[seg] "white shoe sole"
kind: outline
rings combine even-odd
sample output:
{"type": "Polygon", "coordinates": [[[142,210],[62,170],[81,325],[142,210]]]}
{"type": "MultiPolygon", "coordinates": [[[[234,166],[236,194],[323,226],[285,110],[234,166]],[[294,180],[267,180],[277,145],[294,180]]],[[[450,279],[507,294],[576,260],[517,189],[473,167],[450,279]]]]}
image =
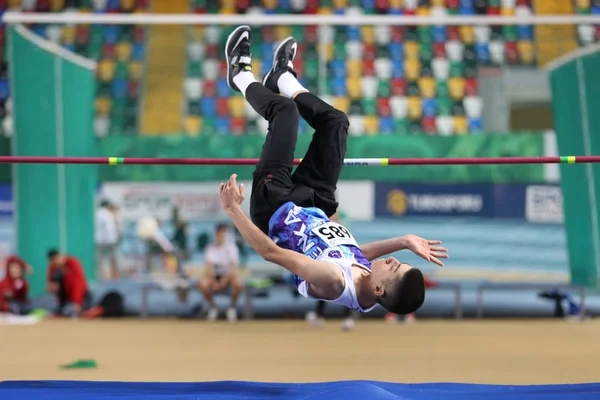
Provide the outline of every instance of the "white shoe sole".
{"type": "MultiPolygon", "coordinates": [[[[225,51],[224,51],[228,69],[230,68],[230,61],[228,51],[230,43],[232,39],[239,30],[250,30],[250,27],[247,25],[242,25],[235,29],[229,36],[225,45],[225,51]]],[[[231,84],[227,78],[228,87],[229,86],[232,90],[231,84]]],[[[229,75],[228,73],[228,77],[229,79],[229,75]]]]}

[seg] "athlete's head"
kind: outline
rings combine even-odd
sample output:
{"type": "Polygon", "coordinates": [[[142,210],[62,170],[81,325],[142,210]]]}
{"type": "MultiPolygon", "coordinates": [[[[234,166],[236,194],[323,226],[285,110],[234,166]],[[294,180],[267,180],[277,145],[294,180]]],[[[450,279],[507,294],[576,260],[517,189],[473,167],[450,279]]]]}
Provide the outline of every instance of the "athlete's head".
{"type": "Polygon", "coordinates": [[[379,303],[390,312],[398,314],[410,314],[420,308],[424,301],[425,297],[425,288],[424,277],[421,271],[405,263],[401,263],[393,257],[383,259],[378,259],[372,263],[371,280],[372,287],[379,303]]]}
{"type": "Polygon", "coordinates": [[[224,223],[223,223],[216,225],[215,234],[215,243],[219,246],[223,245],[226,242],[228,230],[228,225],[224,223]]]}

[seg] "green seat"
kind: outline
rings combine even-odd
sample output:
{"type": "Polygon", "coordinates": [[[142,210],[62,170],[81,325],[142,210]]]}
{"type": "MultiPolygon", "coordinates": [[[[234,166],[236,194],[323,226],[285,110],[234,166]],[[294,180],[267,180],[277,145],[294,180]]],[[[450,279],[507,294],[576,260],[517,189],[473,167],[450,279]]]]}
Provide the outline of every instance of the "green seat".
{"type": "Polygon", "coordinates": [[[194,0],[194,6],[195,8],[204,9],[207,7],[207,1],[205,0],[194,0]]]}
{"type": "Polygon", "coordinates": [[[433,58],[433,51],[432,47],[431,42],[426,43],[422,42],[420,46],[419,53],[420,59],[422,63],[430,63],[433,58]]]}
{"type": "Polygon", "coordinates": [[[465,67],[464,62],[460,61],[454,61],[450,63],[450,76],[453,77],[463,77],[464,75],[464,69],[465,67]]]}
{"type": "Polygon", "coordinates": [[[416,97],[420,96],[420,90],[418,86],[417,82],[410,82],[407,84],[406,95],[408,97],[416,97]]]}
{"type": "Polygon", "coordinates": [[[395,118],[394,117],[393,122],[394,133],[400,135],[406,135],[408,132],[408,119],[404,118],[395,118]]]}
{"type": "Polygon", "coordinates": [[[432,38],[431,27],[422,25],[417,27],[417,34],[418,40],[421,44],[422,47],[423,45],[424,44],[431,44],[432,42],[432,38]]]}
{"type": "Polygon", "coordinates": [[[201,130],[202,134],[211,135],[215,133],[215,117],[213,116],[204,116],[203,119],[202,128],[201,130]]]}
{"type": "Polygon", "coordinates": [[[378,97],[382,97],[386,98],[391,96],[391,88],[388,80],[379,79],[378,83],[377,94],[378,97]]]}
{"type": "Polygon", "coordinates": [[[438,98],[448,98],[449,96],[449,91],[446,80],[437,80],[436,83],[436,94],[438,98]]]}
{"type": "Polygon", "coordinates": [[[97,86],[97,96],[100,97],[112,97],[112,86],[108,83],[98,83],[97,86]]]}
{"type": "Polygon", "coordinates": [[[362,99],[361,102],[362,114],[370,116],[377,115],[377,111],[376,100],[374,99],[362,99]]]}
{"type": "Polygon", "coordinates": [[[502,0],[488,0],[487,2],[489,7],[500,7],[501,1],[502,0]]]}
{"type": "Polygon", "coordinates": [[[518,38],[517,30],[516,26],[512,25],[507,25],[502,28],[502,34],[504,38],[505,41],[510,41],[508,42],[516,41],[518,38]]]}
{"type": "Polygon", "coordinates": [[[316,79],[318,76],[319,71],[318,70],[318,62],[315,58],[310,60],[306,60],[305,62],[304,69],[304,74],[307,80],[310,79],[316,79]]]}
{"type": "Polygon", "coordinates": [[[91,9],[92,7],[92,0],[80,0],[79,4],[80,8],[85,9],[91,9]]]}
{"type": "Polygon", "coordinates": [[[121,29],[119,33],[119,41],[128,42],[132,42],[133,40],[133,26],[131,25],[122,25],[121,29]]]}
{"type": "Polygon", "coordinates": [[[110,122],[110,128],[109,133],[112,134],[121,134],[124,132],[125,122],[125,114],[123,113],[119,114],[115,114],[111,113],[110,122]]]}
{"type": "Polygon", "coordinates": [[[190,115],[195,115],[200,116],[201,114],[201,106],[199,101],[188,101],[187,110],[187,114],[190,115]]]}
{"type": "Polygon", "coordinates": [[[503,26],[492,26],[491,32],[490,35],[490,41],[504,40],[503,26]]]}
{"type": "Polygon", "coordinates": [[[194,62],[190,61],[188,64],[188,76],[193,77],[198,77],[202,76],[202,63],[200,62],[194,62]]]}
{"type": "Polygon", "coordinates": [[[118,99],[114,98],[112,103],[111,114],[111,118],[121,115],[124,116],[126,107],[127,105],[127,100],[125,99],[118,99]]]}
{"type": "Polygon", "coordinates": [[[433,77],[433,70],[431,66],[431,62],[424,62],[423,64],[422,62],[421,72],[421,76],[424,77],[433,77]]]}
{"type": "Polygon", "coordinates": [[[305,59],[306,61],[311,60],[318,60],[319,58],[319,53],[316,45],[314,44],[309,44],[306,46],[305,53],[305,59]]]}
{"type": "Polygon", "coordinates": [[[348,114],[351,115],[363,115],[362,106],[360,100],[354,100],[352,101],[351,101],[348,114]]]}
{"type": "Polygon", "coordinates": [[[345,42],[335,42],[334,45],[334,53],[333,55],[334,59],[342,60],[346,60],[346,55],[345,42]]]}
{"type": "Polygon", "coordinates": [[[128,77],[128,63],[126,62],[122,62],[118,61],[116,64],[115,73],[115,79],[127,79],[128,77]]]}
{"type": "Polygon", "coordinates": [[[408,129],[408,133],[412,135],[420,135],[422,132],[421,124],[421,120],[419,118],[418,120],[414,120],[409,122],[408,129]]]}
{"type": "Polygon", "coordinates": [[[295,25],[291,26],[291,35],[296,38],[300,38],[305,36],[305,26],[299,25],[295,25]]]}
{"type": "Polygon", "coordinates": [[[447,15],[451,16],[455,16],[459,15],[459,10],[457,9],[447,9],[447,15]]]}
{"type": "Polygon", "coordinates": [[[346,42],[348,40],[348,36],[347,29],[345,26],[336,26],[335,28],[334,43],[338,43],[342,44],[346,42]]]}
{"type": "Polygon", "coordinates": [[[377,46],[376,55],[377,58],[390,58],[390,53],[388,45],[384,44],[385,45],[379,45],[377,46]]]}
{"type": "Polygon", "coordinates": [[[591,14],[591,8],[584,9],[582,8],[576,7],[576,14],[582,15],[586,15],[591,14]]]}
{"type": "Polygon", "coordinates": [[[451,98],[438,96],[436,99],[436,114],[439,116],[448,116],[452,115],[452,103],[450,99],[451,98]]]}
{"type": "Polygon", "coordinates": [[[405,41],[418,41],[418,35],[415,27],[406,27],[405,32],[405,41]]]}

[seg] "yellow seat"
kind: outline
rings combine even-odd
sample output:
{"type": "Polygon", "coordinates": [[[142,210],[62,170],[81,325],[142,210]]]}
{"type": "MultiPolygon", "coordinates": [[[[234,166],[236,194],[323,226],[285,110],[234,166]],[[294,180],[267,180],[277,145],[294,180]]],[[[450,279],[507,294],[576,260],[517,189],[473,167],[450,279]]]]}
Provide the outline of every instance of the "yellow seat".
{"type": "Polygon", "coordinates": [[[435,97],[435,93],[436,83],[433,77],[423,77],[419,79],[418,84],[420,92],[422,97],[428,98],[432,98],[435,97]]]}
{"type": "Polygon", "coordinates": [[[407,98],[408,111],[408,115],[409,119],[413,120],[417,120],[421,118],[422,114],[422,112],[421,97],[412,96],[407,98]]]}
{"type": "Polygon", "coordinates": [[[465,94],[465,87],[466,83],[464,78],[460,77],[451,77],[447,82],[448,87],[450,96],[454,101],[462,100],[465,94]]]}
{"type": "Polygon", "coordinates": [[[346,70],[349,78],[350,77],[362,77],[363,67],[363,61],[361,60],[347,60],[346,63],[346,70]]]}
{"type": "Polygon", "coordinates": [[[533,43],[530,41],[521,41],[517,42],[518,50],[521,60],[524,64],[532,64],[534,60],[534,54],[533,43]]]}
{"type": "Polygon", "coordinates": [[[345,9],[348,5],[348,0],[333,0],[333,4],[334,8],[339,9],[345,9]]]}
{"type": "Polygon", "coordinates": [[[112,102],[111,98],[105,97],[98,97],[95,104],[96,114],[99,116],[105,117],[109,115],[111,110],[112,102]]]}
{"type": "Polygon", "coordinates": [[[196,136],[200,135],[201,130],[202,126],[202,119],[198,116],[187,116],[184,121],[184,129],[186,134],[190,136],[196,136]]]}
{"type": "Polygon", "coordinates": [[[446,7],[446,0],[431,0],[431,6],[434,7],[446,7]]]}
{"type": "Polygon", "coordinates": [[[501,15],[504,16],[514,16],[516,12],[515,8],[502,8],[501,11],[501,15]]]}
{"type": "Polygon", "coordinates": [[[238,14],[236,8],[232,7],[223,7],[219,9],[219,14],[230,15],[238,14]]]}
{"type": "Polygon", "coordinates": [[[74,43],[75,41],[76,31],[75,26],[70,25],[66,25],[63,27],[62,34],[62,38],[61,40],[63,44],[65,44],[69,45],[74,43]]]}
{"type": "Polygon", "coordinates": [[[357,100],[361,98],[362,94],[362,89],[360,81],[360,79],[356,78],[348,78],[347,81],[347,85],[348,95],[351,100],[357,100]]]}
{"type": "Polygon", "coordinates": [[[454,118],[454,133],[459,135],[463,135],[468,133],[468,121],[466,117],[462,116],[457,116],[455,117],[454,118]]]}
{"type": "Polygon", "coordinates": [[[582,9],[588,9],[591,7],[591,3],[590,0],[577,0],[576,2],[577,8],[582,9]]]}
{"type": "Polygon", "coordinates": [[[229,110],[232,117],[244,117],[245,115],[245,101],[243,97],[239,96],[233,96],[229,98],[228,103],[229,110]]]}
{"type": "Polygon", "coordinates": [[[419,60],[411,59],[407,59],[404,64],[405,70],[405,74],[407,81],[411,82],[418,81],[416,80],[420,77],[421,69],[421,65],[419,60]]]}
{"type": "Polygon", "coordinates": [[[222,7],[227,8],[236,8],[236,5],[237,1],[235,0],[223,0],[220,2],[222,7]]]}
{"type": "Polygon", "coordinates": [[[369,25],[366,25],[361,27],[361,37],[364,43],[370,44],[375,42],[375,40],[376,40],[374,27],[369,25]]]}
{"type": "Polygon", "coordinates": [[[366,116],[364,120],[364,133],[367,135],[375,135],[379,134],[379,118],[376,116],[366,116]]]}
{"type": "Polygon", "coordinates": [[[99,62],[98,67],[98,72],[99,78],[101,82],[109,82],[113,80],[115,72],[115,64],[113,60],[108,59],[104,59],[99,62]]]}
{"type": "Polygon", "coordinates": [[[120,61],[127,61],[131,60],[132,46],[130,42],[119,42],[116,46],[116,51],[117,59],[120,61]]]}
{"type": "Polygon", "coordinates": [[[459,29],[459,34],[461,38],[462,41],[466,44],[470,45],[474,44],[475,40],[475,36],[473,27],[471,26],[461,26],[459,29]]]}
{"type": "Polygon", "coordinates": [[[255,75],[260,76],[262,76],[262,63],[259,59],[253,58],[252,61],[252,71],[255,75]]]}
{"type": "Polygon", "coordinates": [[[418,7],[416,11],[416,15],[419,16],[429,16],[430,14],[430,8],[428,7],[418,7]]]}
{"type": "Polygon", "coordinates": [[[140,80],[142,76],[143,72],[143,64],[139,62],[131,62],[129,65],[129,75],[130,79],[135,80],[140,80]]]}
{"type": "Polygon", "coordinates": [[[273,10],[277,8],[278,6],[278,1],[276,0],[262,0],[262,6],[267,9],[273,10]]]}
{"type": "Polygon", "coordinates": [[[275,27],[275,32],[274,30],[276,41],[281,41],[286,38],[290,36],[291,36],[291,29],[289,26],[285,25],[279,25],[275,27]]]}
{"type": "Polygon", "coordinates": [[[419,59],[419,54],[420,46],[418,42],[414,41],[406,41],[404,47],[404,52],[405,58],[406,60],[411,59],[419,59]]]}
{"type": "Polygon", "coordinates": [[[21,5],[22,1],[20,0],[9,0],[8,4],[9,8],[21,8],[21,5]]]}
{"type": "Polygon", "coordinates": [[[328,7],[320,7],[319,9],[318,7],[317,14],[325,15],[328,15],[333,13],[333,9],[328,7]]]}
{"type": "Polygon", "coordinates": [[[57,11],[61,11],[64,9],[65,5],[65,0],[51,0],[51,5],[50,3],[51,9],[51,11],[55,12],[57,11]]]}
{"type": "Polygon", "coordinates": [[[319,44],[319,48],[320,54],[324,57],[324,61],[328,62],[332,60],[333,58],[334,51],[334,47],[333,43],[323,43],[323,42],[319,44]]]}
{"type": "Polygon", "coordinates": [[[335,108],[345,113],[349,113],[350,104],[350,100],[345,96],[339,96],[334,98],[333,103],[334,108],[335,108]]]}
{"type": "Polygon", "coordinates": [[[193,41],[203,41],[204,37],[204,26],[193,26],[188,29],[188,33],[190,37],[193,41]]]}
{"type": "Polygon", "coordinates": [[[123,10],[130,11],[134,9],[136,1],[134,0],[121,0],[120,3],[121,3],[121,7],[123,10]]]}

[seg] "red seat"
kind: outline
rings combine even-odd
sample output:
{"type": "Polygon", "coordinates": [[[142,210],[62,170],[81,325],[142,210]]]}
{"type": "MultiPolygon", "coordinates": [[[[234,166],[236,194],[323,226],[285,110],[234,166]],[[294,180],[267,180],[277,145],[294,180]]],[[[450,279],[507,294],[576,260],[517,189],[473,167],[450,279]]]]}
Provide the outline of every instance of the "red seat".
{"type": "Polygon", "coordinates": [[[305,27],[305,38],[308,43],[315,43],[317,40],[317,26],[313,25],[310,25],[305,27]]]}
{"type": "Polygon", "coordinates": [[[297,72],[298,76],[304,76],[304,62],[303,58],[299,58],[297,57],[294,62],[293,64],[294,66],[294,70],[297,72]]]}
{"type": "Polygon", "coordinates": [[[80,44],[84,44],[88,43],[90,34],[89,25],[78,25],[76,29],[76,35],[75,39],[76,43],[80,44]]]}
{"type": "Polygon", "coordinates": [[[320,1],[318,0],[307,0],[305,9],[303,11],[304,14],[316,14],[318,9],[320,6],[320,1]]]}
{"type": "Polygon", "coordinates": [[[237,0],[236,2],[236,6],[238,13],[245,13],[245,11],[249,8],[250,4],[250,0],[237,0]]]}
{"type": "Polygon", "coordinates": [[[36,6],[36,10],[40,12],[46,12],[50,10],[50,0],[37,0],[36,6]]]}
{"type": "Polygon", "coordinates": [[[143,43],[145,40],[145,31],[144,26],[140,25],[136,25],[133,29],[133,41],[136,43],[143,43]]]}
{"type": "Polygon", "coordinates": [[[401,78],[393,78],[391,81],[391,90],[393,95],[396,96],[403,96],[406,94],[407,84],[405,79],[401,78]]]}
{"type": "Polygon", "coordinates": [[[404,28],[401,26],[392,26],[391,31],[391,41],[394,42],[403,42],[404,40],[404,28]]]}
{"type": "MultiPolygon", "coordinates": [[[[297,43],[296,56],[296,60],[304,55],[306,46],[302,43],[297,43]]],[[[295,67],[295,64],[294,65],[295,67]]]]}
{"type": "Polygon", "coordinates": [[[275,42],[275,38],[274,27],[272,26],[263,26],[261,29],[262,41],[265,43],[271,43],[275,42]]]}
{"type": "Polygon", "coordinates": [[[233,135],[244,135],[246,132],[246,119],[243,117],[235,117],[230,119],[230,128],[233,135]]]}
{"type": "Polygon", "coordinates": [[[429,134],[433,134],[437,133],[436,121],[435,117],[431,116],[427,117],[422,117],[421,124],[421,126],[424,132],[429,134]]]}
{"type": "Polygon", "coordinates": [[[406,9],[405,7],[404,11],[404,15],[411,16],[415,16],[416,14],[416,9],[406,9]]]}
{"type": "Polygon", "coordinates": [[[217,44],[209,44],[206,46],[205,53],[205,59],[211,59],[218,58],[219,54],[219,45],[217,44]]]}
{"type": "Polygon", "coordinates": [[[195,8],[194,10],[194,14],[206,14],[207,12],[206,8],[195,8]]]}
{"type": "Polygon", "coordinates": [[[4,10],[8,8],[8,0],[0,0],[0,10],[4,10]]]}
{"type": "Polygon", "coordinates": [[[596,25],[595,28],[595,35],[596,41],[600,41],[600,25],[596,25]]]}
{"type": "Polygon", "coordinates": [[[530,1],[528,0],[517,0],[516,4],[517,8],[519,6],[524,6],[529,7],[530,5],[530,1]]]}
{"type": "Polygon", "coordinates": [[[465,83],[465,91],[467,96],[474,96],[478,95],[478,82],[477,78],[466,78],[465,83]]]}
{"type": "Polygon", "coordinates": [[[139,97],[140,86],[139,81],[129,81],[128,84],[128,89],[127,91],[128,97],[133,99],[139,97]]]}
{"type": "Polygon", "coordinates": [[[447,29],[448,40],[460,40],[459,26],[448,26],[447,29]]]}
{"type": "Polygon", "coordinates": [[[365,43],[363,47],[363,59],[366,60],[372,60],[376,59],[377,47],[375,43],[365,43]]]}
{"type": "Polygon", "coordinates": [[[111,59],[115,59],[116,55],[116,50],[115,45],[109,44],[105,44],[103,47],[103,54],[104,58],[111,59]]]}
{"type": "Polygon", "coordinates": [[[437,42],[433,44],[433,53],[435,58],[447,58],[446,56],[446,52],[445,43],[439,42],[437,42]]]}
{"type": "Polygon", "coordinates": [[[147,7],[147,0],[136,0],[136,4],[137,8],[141,8],[146,9],[147,7]]]}
{"type": "Polygon", "coordinates": [[[224,117],[228,116],[229,112],[229,106],[228,102],[229,98],[218,98],[216,102],[216,105],[217,115],[221,117],[224,117]]]}
{"type": "Polygon", "coordinates": [[[208,81],[204,81],[204,88],[203,92],[205,97],[214,97],[216,93],[216,85],[215,81],[210,81],[206,80],[208,81]]]}
{"type": "Polygon", "coordinates": [[[380,97],[382,98],[377,98],[376,102],[378,114],[381,116],[390,116],[391,114],[391,108],[389,98],[385,97],[380,97]]]}
{"type": "Polygon", "coordinates": [[[509,64],[515,64],[519,63],[519,58],[520,60],[517,44],[516,42],[506,42],[505,45],[505,53],[506,59],[509,64]]]}
{"type": "Polygon", "coordinates": [[[389,7],[389,3],[388,0],[376,0],[375,3],[375,7],[378,13],[382,14],[386,13],[389,7]]]}
{"type": "Polygon", "coordinates": [[[500,15],[501,12],[499,7],[496,7],[488,6],[487,13],[489,15],[500,15]]]}
{"type": "Polygon", "coordinates": [[[374,61],[373,59],[365,59],[363,62],[363,75],[366,76],[374,76],[375,74],[374,61]]]}
{"type": "Polygon", "coordinates": [[[460,1],[458,0],[447,0],[446,2],[447,8],[452,9],[458,9],[460,1]]]}
{"type": "Polygon", "coordinates": [[[226,60],[221,60],[220,64],[219,65],[219,76],[222,77],[227,77],[227,73],[228,67],[226,60]]]}

